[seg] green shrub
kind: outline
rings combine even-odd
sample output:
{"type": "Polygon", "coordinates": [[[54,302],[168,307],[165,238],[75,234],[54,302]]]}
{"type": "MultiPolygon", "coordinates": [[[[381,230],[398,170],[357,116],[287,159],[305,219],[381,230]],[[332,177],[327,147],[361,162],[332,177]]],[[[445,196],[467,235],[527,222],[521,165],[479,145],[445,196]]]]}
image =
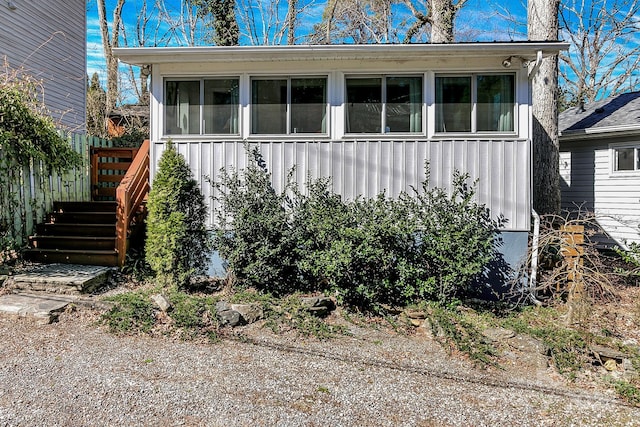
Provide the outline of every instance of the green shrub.
{"type": "Polygon", "coordinates": [[[215,247],[226,262],[240,284],[276,294],[315,291],[331,292],[343,303],[367,310],[377,310],[381,304],[404,305],[426,300],[448,303],[470,291],[474,279],[480,274],[495,255],[495,245],[500,221],[492,220],[486,207],[474,201],[474,186],[467,184],[468,176],[455,172],[451,196],[442,189],[430,189],[428,182],[412,194],[403,193],[396,201],[381,194],[374,198],[345,201],[331,191],[329,179],[308,180],[306,194],[302,194],[289,179],[282,193],[277,193],[271,186],[271,178],[257,149],[252,149],[248,166],[243,172],[223,170],[217,186],[221,208],[217,215],[219,226],[215,233],[215,247]]]}
{"type": "Polygon", "coordinates": [[[297,288],[297,273],[293,242],[290,238],[290,226],[286,209],[287,201],[286,192],[278,194],[271,186],[271,178],[257,150],[249,151],[250,158],[246,170],[241,174],[236,170],[223,170],[219,182],[214,184],[217,188],[222,209],[216,213],[219,225],[214,234],[214,247],[226,262],[240,284],[276,294],[291,292],[297,288]]]}
{"type": "Polygon", "coordinates": [[[194,274],[200,274],[205,271],[209,252],[208,234],[205,226],[206,208],[203,196],[183,156],[178,153],[170,141],[160,159],[157,173],[148,199],[147,237],[145,248],[146,258],[150,266],[159,278],[169,284],[183,287],[188,286],[189,278],[194,274]]]}
{"type": "Polygon", "coordinates": [[[406,206],[406,211],[416,219],[417,243],[414,247],[416,253],[413,266],[422,266],[425,271],[417,270],[415,277],[416,287],[414,291],[419,298],[444,302],[449,302],[469,292],[474,280],[495,256],[499,228],[504,222],[504,218],[492,219],[488,208],[474,201],[476,183],[468,184],[469,175],[454,171],[452,191],[450,195],[442,188],[429,188],[428,180],[422,183],[422,192],[416,191],[412,195],[406,194],[400,198],[406,206]]]}

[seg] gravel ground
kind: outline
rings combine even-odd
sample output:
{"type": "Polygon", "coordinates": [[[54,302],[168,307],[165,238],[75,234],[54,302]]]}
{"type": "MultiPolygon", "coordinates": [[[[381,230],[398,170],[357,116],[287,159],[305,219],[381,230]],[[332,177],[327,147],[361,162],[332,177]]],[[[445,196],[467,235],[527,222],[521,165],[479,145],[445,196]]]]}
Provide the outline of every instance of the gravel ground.
{"type": "Polygon", "coordinates": [[[0,320],[0,426],[232,426],[615,426],[640,426],[640,409],[626,405],[606,391],[579,389],[552,375],[498,369],[478,370],[461,358],[449,356],[442,348],[427,337],[408,337],[369,328],[353,330],[354,335],[325,341],[298,338],[292,335],[277,336],[257,328],[244,330],[243,337],[230,336],[215,344],[177,341],[164,338],[114,336],[92,323],[92,316],[76,312],[62,316],[60,322],[44,326],[22,321],[0,320]]]}

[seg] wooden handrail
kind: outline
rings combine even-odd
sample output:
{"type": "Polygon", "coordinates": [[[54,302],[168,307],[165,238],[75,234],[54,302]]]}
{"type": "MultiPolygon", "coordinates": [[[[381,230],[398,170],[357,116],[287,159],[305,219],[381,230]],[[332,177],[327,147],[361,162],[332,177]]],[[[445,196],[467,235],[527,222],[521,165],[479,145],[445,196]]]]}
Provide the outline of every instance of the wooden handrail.
{"type": "Polygon", "coordinates": [[[118,265],[123,267],[126,257],[128,235],[131,225],[137,214],[141,212],[143,208],[143,203],[147,196],[149,191],[149,140],[145,140],[136,155],[119,185],[116,190],[116,200],[117,204],[116,219],[116,249],[118,253],[118,265]]]}

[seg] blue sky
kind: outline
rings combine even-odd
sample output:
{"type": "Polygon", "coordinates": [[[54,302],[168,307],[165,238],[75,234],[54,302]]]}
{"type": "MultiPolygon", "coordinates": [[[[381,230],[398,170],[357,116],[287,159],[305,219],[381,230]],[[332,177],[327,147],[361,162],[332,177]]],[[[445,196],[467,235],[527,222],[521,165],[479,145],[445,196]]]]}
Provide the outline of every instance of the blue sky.
{"type": "MultiPolygon", "coordinates": [[[[460,13],[456,23],[457,29],[464,41],[480,40],[485,41],[519,39],[524,39],[524,34],[513,31],[514,25],[503,18],[506,14],[510,14],[521,23],[526,23],[526,0],[506,0],[502,1],[494,0],[468,0],[460,13]]],[[[87,71],[90,77],[96,71],[104,79],[106,69],[100,35],[97,11],[94,1],[89,1],[87,9],[87,71]]],[[[325,1],[307,0],[309,4],[308,11],[300,25],[303,32],[308,33],[313,24],[320,20],[325,1]]],[[[137,11],[141,5],[141,0],[127,0],[123,15],[124,25],[131,30],[135,25],[137,11]]],[[[115,0],[107,0],[107,17],[111,17],[115,0]]],[[[166,0],[168,7],[177,7],[180,0],[166,0]]],[[[250,44],[249,40],[245,38],[242,44],[250,44]]],[[[256,0],[236,0],[240,3],[256,0]]],[[[285,0],[281,4],[286,5],[285,0]]]]}

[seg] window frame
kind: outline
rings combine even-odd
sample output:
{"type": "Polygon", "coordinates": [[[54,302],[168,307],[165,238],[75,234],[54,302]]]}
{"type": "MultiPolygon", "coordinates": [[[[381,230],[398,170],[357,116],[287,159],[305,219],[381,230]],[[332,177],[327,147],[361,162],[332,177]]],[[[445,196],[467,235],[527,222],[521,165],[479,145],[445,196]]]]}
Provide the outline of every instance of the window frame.
{"type": "Polygon", "coordinates": [[[331,115],[329,98],[330,90],[330,79],[328,74],[288,74],[260,75],[248,74],[248,104],[249,108],[248,113],[248,138],[283,137],[303,137],[307,138],[311,137],[322,138],[329,136],[331,129],[330,119],[331,115]],[[271,80],[286,80],[285,133],[258,133],[254,132],[254,105],[258,105],[253,102],[254,90],[254,81],[267,81],[271,80]],[[294,132],[292,116],[292,80],[306,80],[320,79],[324,80],[324,130],[317,132],[294,132]]]}
{"type": "Polygon", "coordinates": [[[162,122],[163,122],[162,131],[163,138],[189,138],[205,136],[212,137],[240,137],[242,130],[242,107],[240,99],[242,80],[240,75],[222,75],[218,76],[164,76],[163,81],[162,122]],[[237,123],[235,132],[223,133],[205,133],[206,126],[204,114],[205,110],[205,82],[215,80],[234,80],[237,82],[238,100],[236,107],[237,111],[236,116],[237,123]],[[170,82],[199,82],[199,100],[198,107],[199,133],[171,133],[167,131],[167,126],[168,122],[167,118],[168,106],[167,101],[168,92],[167,87],[170,82]]]}
{"type": "Polygon", "coordinates": [[[343,78],[343,84],[344,88],[343,97],[344,110],[342,115],[344,134],[345,137],[353,137],[365,135],[372,135],[390,137],[404,136],[405,135],[413,137],[426,135],[427,124],[426,111],[426,85],[427,79],[425,73],[377,73],[375,74],[345,74],[343,78]],[[420,130],[415,132],[407,131],[402,131],[394,132],[387,129],[387,123],[388,89],[387,91],[388,84],[387,80],[393,78],[418,78],[421,80],[420,95],[420,130]],[[348,103],[348,80],[381,79],[381,84],[380,88],[381,92],[380,131],[378,132],[374,131],[370,132],[349,132],[348,103]]]}
{"type": "Polygon", "coordinates": [[[609,145],[610,167],[610,175],[619,177],[630,176],[640,176],[640,142],[628,142],[626,143],[617,143],[609,145]],[[634,169],[630,170],[618,170],[618,159],[617,152],[622,149],[633,149],[634,158],[633,159],[633,163],[634,169]]]}
{"type": "Polygon", "coordinates": [[[519,134],[519,120],[518,113],[519,109],[518,94],[518,75],[515,71],[511,72],[489,71],[485,72],[438,72],[434,73],[433,82],[433,103],[434,107],[433,126],[435,137],[449,137],[457,135],[470,135],[483,136],[506,135],[513,136],[519,134]],[[478,76],[512,76],[513,82],[513,94],[512,121],[513,125],[511,130],[504,131],[498,130],[494,131],[478,130],[478,76]],[[470,131],[446,131],[438,130],[438,109],[440,104],[437,102],[438,96],[437,90],[439,77],[460,77],[469,78],[471,82],[470,93],[471,97],[470,106],[470,131]]]}

